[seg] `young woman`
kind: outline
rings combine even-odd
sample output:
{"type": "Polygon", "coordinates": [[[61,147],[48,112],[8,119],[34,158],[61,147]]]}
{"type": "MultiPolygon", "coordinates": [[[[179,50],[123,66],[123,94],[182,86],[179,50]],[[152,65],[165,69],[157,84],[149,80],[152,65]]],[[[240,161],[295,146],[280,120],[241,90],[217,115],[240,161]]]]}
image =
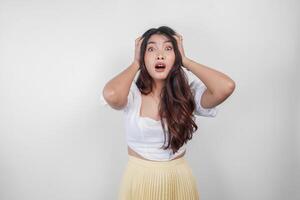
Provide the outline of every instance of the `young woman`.
{"type": "Polygon", "coordinates": [[[195,115],[210,117],[215,117],[218,111],[216,106],[223,102],[234,91],[235,85],[234,81],[224,74],[211,68],[200,64],[186,57],[183,48],[182,37],[168,26],[148,29],[143,35],[135,40],[135,55],[132,64],[108,82],[103,89],[102,97],[112,108],[124,111],[125,127],[129,158],[122,179],[119,190],[119,200],[126,200],[199,200],[196,180],[188,163],[184,156],[186,151],[186,143],[192,138],[193,134],[198,128],[195,122],[195,115]],[[191,72],[199,78],[189,84],[188,79],[182,67],[191,72]],[[133,81],[136,73],[140,70],[137,80],[133,81]]]}

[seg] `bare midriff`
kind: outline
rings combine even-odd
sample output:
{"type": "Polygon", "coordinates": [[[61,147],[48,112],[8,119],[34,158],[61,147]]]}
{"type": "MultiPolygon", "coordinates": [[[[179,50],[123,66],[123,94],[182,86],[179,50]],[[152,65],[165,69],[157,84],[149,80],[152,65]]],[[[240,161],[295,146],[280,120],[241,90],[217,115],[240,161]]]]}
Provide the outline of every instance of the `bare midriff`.
{"type": "MultiPolygon", "coordinates": [[[[143,157],[133,150],[128,146],[128,154],[135,157],[145,160],[153,161],[155,160],[150,160],[143,157]]],[[[185,155],[186,151],[187,150],[183,150],[185,151],[174,158],[170,160],[173,160],[177,159],[185,155]]],[[[161,161],[156,161],[159,162],[161,161]]]]}

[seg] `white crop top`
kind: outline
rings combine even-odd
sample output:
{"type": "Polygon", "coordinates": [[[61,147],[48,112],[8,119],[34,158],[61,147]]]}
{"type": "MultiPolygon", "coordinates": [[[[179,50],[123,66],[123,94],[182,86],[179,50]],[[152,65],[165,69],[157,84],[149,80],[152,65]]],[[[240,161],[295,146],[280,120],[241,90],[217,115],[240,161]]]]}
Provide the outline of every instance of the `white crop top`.
{"type": "MultiPolygon", "coordinates": [[[[148,117],[140,117],[141,99],[141,93],[136,85],[135,81],[133,81],[129,91],[127,105],[122,109],[124,112],[124,121],[126,138],[128,146],[140,155],[145,158],[150,160],[159,161],[167,161],[172,159],[184,152],[186,148],[186,143],[173,155],[172,149],[165,150],[161,148],[164,143],[164,135],[162,127],[161,122],[148,117]]],[[[190,86],[194,95],[196,106],[194,113],[196,115],[208,117],[215,117],[218,112],[218,107],[208,108],[203,108],[200,103],[200,100],[204,91],[205,91],[206,87],[203,83],[198,80],[193,80],[190,84],[190,86]]],[[[167,133],[168,129],[166,125],[166,142],[164,146],[167,146],[168,137],[167,133]]],[[[107,103],[101,95],[102,103],[103,105],[107,105],[107,103]]]]}

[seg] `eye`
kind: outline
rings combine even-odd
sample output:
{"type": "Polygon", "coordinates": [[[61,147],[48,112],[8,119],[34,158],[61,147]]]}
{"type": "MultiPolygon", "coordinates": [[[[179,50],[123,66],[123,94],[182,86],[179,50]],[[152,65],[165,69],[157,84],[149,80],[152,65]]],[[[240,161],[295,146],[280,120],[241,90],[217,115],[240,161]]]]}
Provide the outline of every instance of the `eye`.
{"type": "Polygon", "coordinates": [[[172,47],[170,46],[168,47],[167,48],[167,49],[172,50],[172,47]]]}
{"type": "Polygon", "coordinates": [[[154,48],[150,47],[146,50],[150,51],[148,50],[154,50],[152,49],[154,48]]]}

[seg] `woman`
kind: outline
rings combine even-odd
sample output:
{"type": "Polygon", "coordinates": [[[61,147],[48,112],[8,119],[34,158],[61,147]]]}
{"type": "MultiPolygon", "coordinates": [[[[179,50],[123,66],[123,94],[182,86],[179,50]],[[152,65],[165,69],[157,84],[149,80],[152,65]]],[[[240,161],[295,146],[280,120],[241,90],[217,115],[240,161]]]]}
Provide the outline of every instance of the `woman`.
{"type": "Polygon", "coordinates": [[[199,200],[196,180],[189,165],[184,157],[186,151],[185,147],[188,140],[192,139],[193,134],[198,128],[195,122],[195,115],[210,117],[215,117],[217,113],[217,106],[231,95],[235,87],[234,81],[222,73],[200,64],[186,57],[183,48],[182,37],[168,26],[148,29],[143,35],[135,40],[135,49],[134,60],[130,66],[112,79],[105,86],[102,93],[104,101],[115,109],[124,111],[125,127],[129,158],[120,184],[119,195],[119,200],[141,200],[145,199],[162,200],[199,200]],[[188,79],[182,67],[196,75],[199,79],[188,83],[188,79]],[[133,82],[135,75],[140,70],[137,80],[133,82]]]}

